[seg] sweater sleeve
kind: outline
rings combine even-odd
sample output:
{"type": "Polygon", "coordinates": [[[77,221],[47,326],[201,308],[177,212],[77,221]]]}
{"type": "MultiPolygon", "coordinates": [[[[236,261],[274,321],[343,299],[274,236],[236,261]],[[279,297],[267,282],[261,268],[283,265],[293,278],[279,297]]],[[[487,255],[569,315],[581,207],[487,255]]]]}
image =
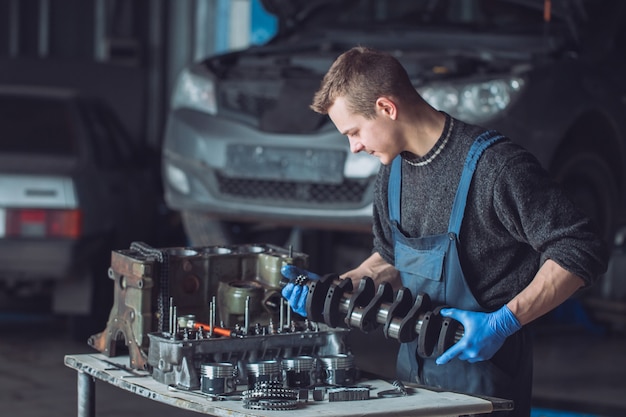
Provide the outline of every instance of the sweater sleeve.
{"type": "Polygon", "coordinates": [[[514,238],[527,243],[541,254],[542,260],[551,259],[567,270],[582,278],[587,286],[592,284],[607,269],[608,253],[607,245],[599,236],[592,221],[576,207],[563,191],[545,172],[533,156],[527,153],[516,153],[508,163],[502,165],[494,187],[494,209],[501,222],[514,238]]]}
{"type": "Polygon", "coordinates": [[[373,229],[374,241],[373,250],[379,253],[383,259],[391,265],[395,265],[393,245],[393,238],[389,220],[387,184],[388,184],[390,168],[382,164],[375,181],[373,216],[373,229]]]}

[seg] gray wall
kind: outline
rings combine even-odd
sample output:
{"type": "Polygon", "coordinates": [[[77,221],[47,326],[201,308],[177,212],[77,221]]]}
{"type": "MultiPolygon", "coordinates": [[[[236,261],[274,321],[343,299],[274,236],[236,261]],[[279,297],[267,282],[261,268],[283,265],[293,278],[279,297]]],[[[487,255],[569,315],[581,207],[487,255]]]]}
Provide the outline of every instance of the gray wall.
{"type": "Polygon", "coordinates": [[[249,35],[250,21],[243,18],[241,12],[250,9],[250,0],[0,0],[0,84],[28,84],[70,87],[103,97],[112,104],[136,141],[144,141],[158,149],[160,145],[169,96],[179,72],[189,62],[214,53],[219,49],[244,46],[249,35]]]}

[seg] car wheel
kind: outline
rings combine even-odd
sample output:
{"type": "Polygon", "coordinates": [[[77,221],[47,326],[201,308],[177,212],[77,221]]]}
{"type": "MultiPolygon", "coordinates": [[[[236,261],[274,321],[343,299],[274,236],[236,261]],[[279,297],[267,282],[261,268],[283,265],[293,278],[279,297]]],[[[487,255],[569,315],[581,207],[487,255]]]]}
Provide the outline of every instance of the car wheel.
{"type": "Polygon", "coordinates": [[[203,246],[226,245],[256,243],[266,243],[283,246],[287,243],[291,234],[292,228],[288,227],[279,227],[272,225],[257,223],[233,222],[225,221],[217,219],[203,213],[191,211],[181,211],[181,217],[185,233],[190,245],[195,246],[203,246]]]}
{"type": "Polygon", "coordinates": [[[570,198],[589,216],[593,219],[597,226],[599,231],[607,241],[612,241],[616,218],[617,197],[619,193],[614,174],[609,165],[602,156],[594,152],[577,149],[564,154],[554,165],[552,170],[554,177],[563,187],[570,198]]]}

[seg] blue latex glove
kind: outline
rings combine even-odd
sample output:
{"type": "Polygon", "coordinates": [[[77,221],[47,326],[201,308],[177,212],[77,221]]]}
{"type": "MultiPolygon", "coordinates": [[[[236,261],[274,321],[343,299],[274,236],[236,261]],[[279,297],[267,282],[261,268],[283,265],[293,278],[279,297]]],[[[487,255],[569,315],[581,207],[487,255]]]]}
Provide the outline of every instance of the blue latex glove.
{"type": "Polygon", "coordinates": [[[522,326],[508,307],[506,305],[492,313],[473,312],[451,308],[442,309],[440,313],[445,317],[449,317],[461,323],[464,328],[464,334],[462,338],[439,357],[435,362],[440,365],[444,364],[456,357],[461,360],[466,360],[471,363],[490,359],[503,344],[506,338],[519,330],[522,326]]]}
{"type": "Polygon", "coordinates": [[[306,300],[308,293],[309,289],[307,285],[297,285],[291,282],[290,282],[282,289],[281,293],[284,298],[287,299],[290,306],[292,310],[303,317],[306,317],[306,300]]]}
{"type": "Polygon", "coordinates": [[[287,279],[291,282],[295,281],[300,275],[306,277],[310,280],[318,280],[322,277],[314,273],[295,266],[288,264],[281,267],[281,274],[287,279]]]}
{"type": "Polygon", "coordinates": [[[306,317],[306,300],[309,289],[305,281],[318,280],[322,277],[312,272],[292,265],[286,264],[281,269],[281,274],[289,281],[281,292],[282,296],[287,299],[292,310],[301,316],[306,317]],[[299,285],[294,282],[303,281],[304,285],[302,283],[299,285]]]}

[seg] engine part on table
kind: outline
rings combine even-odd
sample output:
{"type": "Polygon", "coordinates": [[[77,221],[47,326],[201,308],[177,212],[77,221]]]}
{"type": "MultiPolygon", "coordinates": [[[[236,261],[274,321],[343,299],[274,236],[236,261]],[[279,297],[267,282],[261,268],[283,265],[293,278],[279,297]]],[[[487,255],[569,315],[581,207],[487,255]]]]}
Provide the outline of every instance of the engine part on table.
{"type": "MultiPolygon", "coordinates": [[[[218,288],[218,310],[220,313],[220,318],[225,327],[237,322],[239,318],[245,314],[246,303],[249,297],[249,313],[256,316],[262,313],[263,309],[263,299],[265,296],[265,289],[263,285],[256,281],[237,280],[228,282],[220,282],[218,288]]],[[[281,300],[272,300],[272,305],[277,305],[281,300]]],[[[275,291],[276,296],[280,297],[279,293],[275,291]]]]}
{"type": "Polygon", "coordinates": [[[380,398],[388,398],[399,397],[408,395],[408,391],[404,385],[400,380],[394,380],[391,384],[395,387],[393,389],[381,391],[376,395],[380,398]]]}
{"type": "Polygon", "coordinates": [[[167,308],[167,302],[170,298],[169,293],[169,258],[170,252],[151,247],[143,242],[132,242],[130,246],[130,250],[137,253],[146,258],[154,259],[160,266],[159,270],[158,287],[156,294],[156,319],[157,321],[156,328],[161,331],[165,330],[165,323],[169,320],[167,308]]]}
{"type": "Polygon", "coordinates": [[[282,387],[281,382],[275,381],[257,382],[254,387],[243,392],[243,404],[244,408],[258,410],[268,410],[275,411],[292,410],[297,408],[299,395],[297,390],[282,387]]]}
{"type": "Polygon", "coordinates": [[[282,378],[285,386],[291,388],[304,388],[308,387],[314,383],[316,378],[315,367],[315,358],[308,356],[297,356],[299,357],[287,358],[283,358],[281,362],[282,378]]]}
{"type": "Polygon", "coordinates": [[[201,330],[207,333],[211,338],[214,334],[218,336],[229,337],[238,337],[237,332],[228,328],[220,327],[213,325],[195,322],[191,322],[193,323],[187,325],[187,328],[198,330],[201,330]]]}
{"type": "Polygon", "coordinates": [[[418,339],[417,353],[424,358],[439,356],[462,337],[463,329],[459,322],[442,316],[439,311],[446,306],[432,307],[430,297],[425,293],[418,293],[414,299],[409,289],[401,288],[395,294],[390,284],[384,281],[376,288],[373,279],[364,276],[354,292],[351,279],[341,279],[335,274],[329,274],[318,280],[308,282],[309,290],[306,301],[307,316],[310,320],[323,322],[333,328],[340,326],[357,328],[367,333],[382,324],[384,337],[397,339],[402,344],[418,339]]]}
{"type": "Polygon", "coordinates": [[[226,362],[221,362],[219,363],[207,363],[201,364],[201,390],[203,393],[215,395],[230,393],[235,391],[237,386],[237,373],[235,368],[232,363],[226,362]]]}
{"type": "MultiPolygon", "coordinates": [[[[144,243],[134,241],[128,250],[113,250],[108,275],[113,282],[114,301],[106,327],[103,331],[90,337],[87,344],[109,357],[116,356],[117,344],[122,341],[127,345],[131,368],[146,370],[148,366],[149,333],[167,331],[166,327],[171,321],[169,300],[176,300],[179,316],[192,315],[203,318],[208,316],[209,300],[217,296],[220,283],[248,281],[261,286],[263,290],[262,298],[252,297],[251,310],[262,312],[257,317],[266,321],[275,320],[280,313],[280,290],[283,279],[280,269],[285,263],[305,268],[308,261],[308,255],[269,244],[253,244],[221,246],[153,248],[144,243]]],[[[231,303],[234,298],[229,298],[223,304],[231,303]]]]}
{"type": "Polygon", "coordinates": [[[232,337],[209,337],[203,329],[182,329],[173,334],[168,333],[148,333],[149,340],[148,362],[152,369],[152,378],[167,385],[174,385],[180,388],[191,390],[199,389],[200,383],[199,369],[202,363],[230,362],[236,367],[239,375],[247,375],[247,364],[264,361],[303,356],[321,357],[346,353],[347,349],[345,340],[349,329],[330,329],[322,324],[314,328],[297,326],[281,332],[271,332],[265,327],[256,326],[255,331],[244,334],[243,328],[237,331],[232,330],[232,337]]]}
{"type": "Polygon", "coordinates": [[[353,401],[368,400],[370,397],[370,389],[366,387],[341,387],[339,388],[330,388],[327,390],[328,398],[329,402],[340,401],[353,401]]]}
{"type": "Polygon", "coordinates": [[[353,355],[347,354],[339,354],[335,355],[323,356],[319,358],[323,374],[323,379],[326,384],[344,386],[353,384],[357,378],[357,371],[354,364],[354,359],[353,355]]]}
{"type": "Polygon", "coordinates": [[[257,383],[278,382],[282,385],[281,363],[276,360],[264,360],[257,362],[250,362],[246,364],[247,380],[248,389],[253,389],[257,383]]]}

